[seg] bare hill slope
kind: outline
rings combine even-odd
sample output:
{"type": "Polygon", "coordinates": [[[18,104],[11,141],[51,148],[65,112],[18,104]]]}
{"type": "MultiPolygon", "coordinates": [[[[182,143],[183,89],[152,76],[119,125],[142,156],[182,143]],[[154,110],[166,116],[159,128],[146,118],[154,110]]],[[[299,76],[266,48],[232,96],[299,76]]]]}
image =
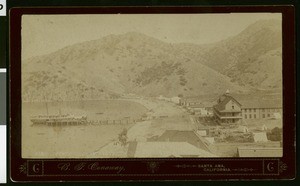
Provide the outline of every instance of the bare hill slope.
{"type": "Polygon", "coordinates": [[[24,101],[51,100],[72,100],[91,99],[110,98],[129,93],[147,96],[156,96],[160,95],[171,96],[183,95],[188,96],[219,93],[229,89],[233,92],[245,92],[253,88],[281,88],[281,38],[279,24],[273,20],[269,20],[256,23],[252,25],[235,37],[216,43],[202,46],[193,44],[170,44],[139,33],[132,32],[121,35],[110,35],[100,39],[76,44],[58,50],[50,54],[29,59],[22,62],[22,93],[24,101]]]}

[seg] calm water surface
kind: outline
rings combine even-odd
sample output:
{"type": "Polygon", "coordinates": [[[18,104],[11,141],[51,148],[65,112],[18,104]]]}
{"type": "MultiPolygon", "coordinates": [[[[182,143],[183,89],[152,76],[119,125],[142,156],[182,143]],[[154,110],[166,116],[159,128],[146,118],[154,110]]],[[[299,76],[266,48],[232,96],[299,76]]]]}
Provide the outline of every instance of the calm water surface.
{"type": "Polygon", "coordinates": [[[100,149],[104,145],[117,139],[119,133],[125,128],[130,128],[133,124],[102,125],[62,126],[55,127],[49,126],[41,126],[31,125],[30,116],[39,115],[51,115],[63,114],[86,115],[89,120],[115,120],[127,118],[136,119],[140,118],[142,114],[146,113],[147,109],[141,104],[129,101],[121,100],[102,100],[100,101],[88,101],[66,102],[44,103],[23,103],[22,108],[22,156],[25,158],[77,158],[86,157],[91,153],[100,149]]]}

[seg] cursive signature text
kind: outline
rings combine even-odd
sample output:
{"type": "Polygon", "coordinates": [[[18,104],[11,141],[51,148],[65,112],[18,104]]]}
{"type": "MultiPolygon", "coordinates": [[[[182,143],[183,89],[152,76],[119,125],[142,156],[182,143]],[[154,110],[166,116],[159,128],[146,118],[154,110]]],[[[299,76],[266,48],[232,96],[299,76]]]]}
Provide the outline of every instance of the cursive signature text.
{"type": "Polygon", "coordinates": [[[59,170],[64,171],[69,171],[73,170],[77,172],[80,171],[90,170],[91,171],[108,172],[114,172],[118,174],[119,174],[125,170],[125,167],[123,166],[117,166],[103,165],[99,162],[91,162],[93,163],[81,162],[73,165],[69,162],[65,162],[67,163],[59,163],[57,167],[58,167],[59,170]]]}

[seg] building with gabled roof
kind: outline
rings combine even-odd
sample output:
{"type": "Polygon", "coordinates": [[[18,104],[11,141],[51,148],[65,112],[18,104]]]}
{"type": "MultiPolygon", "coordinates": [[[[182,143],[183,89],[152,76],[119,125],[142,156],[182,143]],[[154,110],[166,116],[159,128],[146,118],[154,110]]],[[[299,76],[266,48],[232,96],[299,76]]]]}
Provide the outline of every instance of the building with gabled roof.
{"type": "Polygon", "coordinates": [[[219,97],[219,98],[216,105],[213,106],[213,109],[216,120],[219,124],[224,125],[240,124],[242,119],[242,108],[241,110],[242,105],[234,98],[231,95],[230,97],[229,91],[226,91],[226,93],[219,97]]]}
{"type": "Polygon", "coordinates": [[[202,140],[200,138],[196,133],[195,131],[188,131],[170,130],[166,130],[162,135],[157,138],[158,139],[152,140],[151,139],[148,141],[152,141],[169,142],[186,142],[192,145],[198,147],[196,148],[202,149],[206,151],[210,151],[209,150],[202,140]]]}
{"type": "Polygon", "coordinates": [[[192,145],[187,142],[137,142],[134,153],[131,153],[132,157],[139,158],[143,158],[148,157],[146,158],[153,157],[153,158],[160,157],[217,157],[217,156],[207,151],[198,148],[192,145]]]}
{"type": "Polygon", "coordinates": [[[243,119],[265,119],[263,118],[269,119],[273,118],[274,119],[281,119],[282,113],[282,101],[280,100],[251,100],[247,101],[243,101],[242,103],[243,105],[242,109],[242,113],[243,119]]]}

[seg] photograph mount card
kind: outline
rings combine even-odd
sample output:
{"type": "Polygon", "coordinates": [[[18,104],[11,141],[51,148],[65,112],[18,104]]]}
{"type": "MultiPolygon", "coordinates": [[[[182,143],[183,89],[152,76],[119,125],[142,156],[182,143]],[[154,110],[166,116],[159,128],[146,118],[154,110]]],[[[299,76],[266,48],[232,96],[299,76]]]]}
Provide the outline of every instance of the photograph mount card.
{"type": "Polygon", "coordinates": [[[290,107],[295,99],[293,82],[294,78],[288,71],[294,68],[294,55],[284,55],[288,51],[294,53],[294,23],[288,22],[288,18],[293,18],[293,8],[288,6],[265,7],[245,7],[237,9],[233,7],[216,7],[209,9],[202,7],[195,9],[173,7],[165,8],[125,7],[111,8],[84,8],[80,11],[76,8],[15,8],[11,10],[11,39],[10,48],[12,104],[11,110],[12,126],[11,156],[12,179],[19,181],[57,180],[57,176],[64,176],[64,181],[89,180],[130,180],[169,179],[174,180],[189,179],[194,180],[211,178],[220,179],[242,178],[255,179],[289,179],[295,174],[295,147],[290,142],[294,140],[295,128],[294,108],[290,107]]]}

